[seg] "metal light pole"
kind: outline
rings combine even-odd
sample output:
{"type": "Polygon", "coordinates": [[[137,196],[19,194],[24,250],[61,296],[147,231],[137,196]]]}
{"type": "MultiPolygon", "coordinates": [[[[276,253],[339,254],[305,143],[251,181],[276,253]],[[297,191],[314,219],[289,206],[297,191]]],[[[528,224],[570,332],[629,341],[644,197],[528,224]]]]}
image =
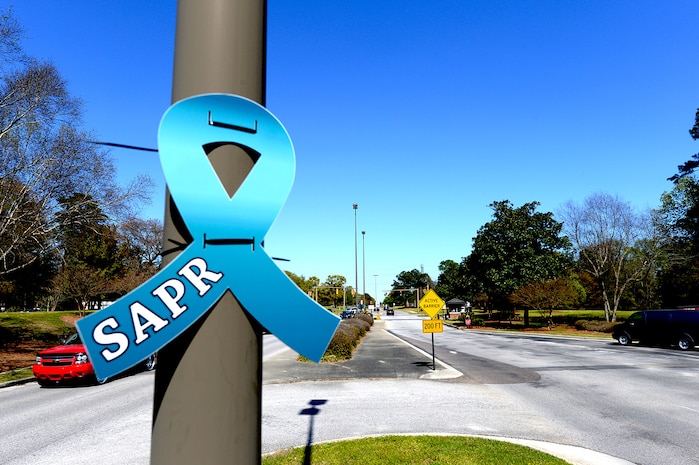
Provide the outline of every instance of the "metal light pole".
{"type": "Polygon", "coordinates": [[[367,307],[368,303],[366,296],[366,290],[365,269],[365,230],[361,231],[362,237],[362,252],[363,274],[363,287],[362,291],[363,299],[363,303],[365,308],[367,307]]]}
{"type": "MultiPolygon", "coordinates": [[[[229,292],[199,321],[170,343],[159,353],[155,384],[151,455],[151,465],[184,465],[196,463],[219,464],[260,464],[261,444],[261,329],[229,292]]],[[[266,0],[178,0],[172,97],[173,103],[194,95],[209,93],[227,93],[240,95],[265,105],[266,0]]],[[[248,155],[235,148],[219,147],[211,152],[210,159],[228,192],[235,192],[255,164],[248,155]]],[[[169,263],[192,239],[175,205],[168,195],[166,203],[163,264],[169,263]]]]}
{"type": "Polygon", "coordinates": [[[375,310],[377,310],[377,308],[376,308],[378,303],[377,296],[378,298],[377,289],[377,274],[374,274],[375,282],[375,310]]]}
{"type": "Polygon", "coordinates": [[[355,263],[355,306],[357,307],[359,306],[358,283],[358,257],[357,252],[358,254],[357,247],[357,214],[358,204],[353,204],[354,214],[354,241],[355,263]]]}

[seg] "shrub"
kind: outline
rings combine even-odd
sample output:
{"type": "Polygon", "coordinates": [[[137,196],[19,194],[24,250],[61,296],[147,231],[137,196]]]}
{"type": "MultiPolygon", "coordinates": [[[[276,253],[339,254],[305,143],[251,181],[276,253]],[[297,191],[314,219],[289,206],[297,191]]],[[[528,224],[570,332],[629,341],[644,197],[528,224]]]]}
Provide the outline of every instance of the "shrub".
{"type": "Polygon", "coordinates": [[[373,326],[374,322],[373,315],[369,314],[362,313],[357,315],[357,319],[367,322],[369,326],[373,326]]]}
{"type": "Polygon", "coordinates": [[[580,330],[593,331],[607,333],[611,333],[613,330],[614,323],[601,320],[586,320],[582,319],[575,322],[576,329],[580,330]]]}
{"type": "Polygon", "coordinates": [[[340,326],[344,325],[351,328],[356,328],[357,332],[357,339],[360,339],[362,337],[370,330],[371,326],[365,319],[356,318],[354,319],[349,319],[342,322],[340,326]]]}
{"type": "Polygon", "coordinates": [[[353,350],[356,345],[356,340],[352,334],[353,331],[349,330],[347,325],[343,325],[341,324],[335,333],[322,359],[330,359],[345,360],[351,358],[353,350]]]}
{"type": "Polygon", "coordinates": [[[370,330],[373,319],[370,315],[363,315],[371,318],[371,323],[361,315],[357,318],[353,318],[342,320],[331,341],[323,357],[324,361],[335,361],[351,359],[353,351],[363,336],[370,330]]]}

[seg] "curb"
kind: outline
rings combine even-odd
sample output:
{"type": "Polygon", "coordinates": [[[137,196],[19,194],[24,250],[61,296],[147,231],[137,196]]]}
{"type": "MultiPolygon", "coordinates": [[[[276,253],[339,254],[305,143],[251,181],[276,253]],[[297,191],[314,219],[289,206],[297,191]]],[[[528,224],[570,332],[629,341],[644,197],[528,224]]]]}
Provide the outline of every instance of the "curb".
{"type": "MultiPolygon", "coordinates": [[[[0,382],[0,389],[3,388],[18,385],[26,384],[35,380],[33,374],[25,378],[17,379],[5,382],[0,382]]],[[[22,370],[31,368],[31,365],[27,367],[21,367],[22,370]]],[[[0,373],[1,374],[11,373],[14,370],[11,370],[6,372],[0,373]]]]}
{"type": "Polygon", "coordinates": [[[484,438],[508,442],[532,448],[557,457],[568,462],[573,465],[636,465],[626,460],[581,447],[534,440],[512,438],[480,436],[484,438]]]}

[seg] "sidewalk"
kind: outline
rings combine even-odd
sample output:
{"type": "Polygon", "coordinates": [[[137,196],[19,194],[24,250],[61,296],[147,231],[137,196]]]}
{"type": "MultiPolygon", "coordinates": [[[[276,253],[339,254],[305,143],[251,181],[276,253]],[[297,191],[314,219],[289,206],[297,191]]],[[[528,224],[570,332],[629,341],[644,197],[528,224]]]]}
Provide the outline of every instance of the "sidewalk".
{"type": "Polygon", "coordinates": [[[298,354],[291,350],[287,350],[266,360],[263,365],[263,384],[273,384],[306,381],[395,378],[434,379],[455,378],[461,376],[459,372],[439,362],[433,371],[432,356],[385,331],[385,323],[381,320],[377,320],[355,351],[353,358],[347,361],[317,364],[310,362],[297,362],[298,354]]]}

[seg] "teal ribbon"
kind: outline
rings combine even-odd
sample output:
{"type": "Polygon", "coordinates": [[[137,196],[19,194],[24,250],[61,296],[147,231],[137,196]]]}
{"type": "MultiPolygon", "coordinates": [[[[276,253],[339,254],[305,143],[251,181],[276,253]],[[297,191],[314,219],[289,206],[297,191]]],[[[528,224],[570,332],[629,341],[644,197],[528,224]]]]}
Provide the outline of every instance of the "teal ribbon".
{"type": "Polygon", "coordinates": [[[264,327],[300,354],[314,361],[320,361],[339,323],[339,318],[316,303],[298,288],[276,265],[263,249],[264,238],[288,197],[294,179],[295,157],[290,138],[281,123],[265,108],[245,98],[223,94],[208,94],[183,100],[170,107],[163,117],[159,128],[158,143],[161,163],[170,193],[193,239],[176,258],[145,283],[113,304],[78,321],[77,327],[99,380],[111,377],[137,364],[166,345],[201,317],[230,289],[242,307],[264,327]],[[231,144],[243,148],[256,164],[233,196],[229,196],[208,159],[207,152],[218,146],[231,144]]]}

